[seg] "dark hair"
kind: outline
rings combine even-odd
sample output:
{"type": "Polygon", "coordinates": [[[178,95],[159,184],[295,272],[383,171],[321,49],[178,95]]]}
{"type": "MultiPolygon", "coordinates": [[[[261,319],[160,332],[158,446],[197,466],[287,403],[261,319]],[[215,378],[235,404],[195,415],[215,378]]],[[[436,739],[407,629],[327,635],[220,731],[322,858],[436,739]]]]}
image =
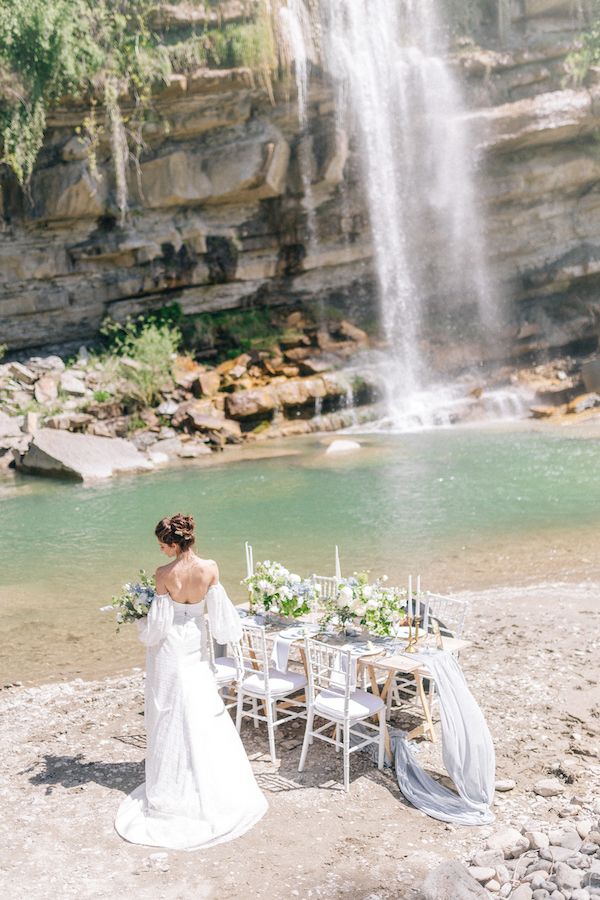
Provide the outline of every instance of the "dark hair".
{"type": "Polygon", "coordinates": [[[179,546],[181,550],[186,550],[195,543],[195,523],[193,517],[180,513],[176,513],[175,515],[162,518],[157,525],[155,529],[155,534],[160,542],[169,545],[175,545],[179,546]]]}

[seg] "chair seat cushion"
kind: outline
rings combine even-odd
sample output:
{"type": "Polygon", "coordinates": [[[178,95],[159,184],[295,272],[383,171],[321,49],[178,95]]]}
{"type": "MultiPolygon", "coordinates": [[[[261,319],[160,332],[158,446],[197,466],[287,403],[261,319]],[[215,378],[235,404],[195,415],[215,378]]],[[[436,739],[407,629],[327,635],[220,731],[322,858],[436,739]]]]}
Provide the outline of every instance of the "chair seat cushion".
{"type": "Polygon", "coordinates": [[[235,659],[227,657],[219,657],[215,659],[215,678],[218,685],[228,684],[236,680],[237,676],[237,671],[235,659]]]}
{"type": "MultiPolygon", "coordinates": [[[[269,669],[269,688],[272,696],[284,696],[294,692],[306,686],[307,681],[304,675],[290,671],[284,673],[274,669],[269,669]]],[[[251,675],[243,681],[243,689],[245,693],[257,696],[264,696],[266,692],[265,687],[265,681],[262,673],[258,672],[255,674],[251,675]]]]}
{"type": "MultiPolygon", "coordinates": [[[[349,703],[349,719],[354,720],[371,716],[379,712],[385,705],[381,698],[357,688],[350,696],[349,703]]],[[[337,721],[344,721],[344,694],[330,690],[323,690],[315,699],[315,712],[337,721]]]]}

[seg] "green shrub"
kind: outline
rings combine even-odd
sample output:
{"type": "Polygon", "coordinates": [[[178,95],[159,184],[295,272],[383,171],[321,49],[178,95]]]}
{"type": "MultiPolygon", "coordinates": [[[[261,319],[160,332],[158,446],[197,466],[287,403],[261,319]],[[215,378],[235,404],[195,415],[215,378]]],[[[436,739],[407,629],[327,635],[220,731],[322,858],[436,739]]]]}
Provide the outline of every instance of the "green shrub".
{"type": "Polygon", "coordinates": [[[181,343],[181,333],[178,327],[166,321],[159,321],[157,316],[128,320],[123,325],[106,319],[100,331],[107,340],[111,352],[120,358],[120,364],[117,369],[123,391],[128,397],[145,406],[153,406],[160,398],[161,391],[170,383],[173,360],[181,343]]]}

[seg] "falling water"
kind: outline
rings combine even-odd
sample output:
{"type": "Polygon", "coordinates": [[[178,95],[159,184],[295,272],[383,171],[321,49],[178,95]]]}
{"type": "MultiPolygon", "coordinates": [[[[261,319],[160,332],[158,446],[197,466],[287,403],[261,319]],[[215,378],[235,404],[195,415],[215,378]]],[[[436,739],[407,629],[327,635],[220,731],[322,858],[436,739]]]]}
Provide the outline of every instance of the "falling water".
{"type": "Polygon", "coordinates": [[[316,244],[317,234],[314,195],[312,187],[312,144],[308,130],[308,106],[310,65],[316,61],[316,54],[312,34],[313,27],[308,9],[302,0],[288,0],[288,5],[281,8],[279,12],[281,37],[282,43],[294,63],[294,70],[296,85],[298,120],[302,134],[298,146],[298,159],[306,216],[307,239],[309,254],[316,244]]]}
{"type": "Polygon", "coordinates": [[[472,168],[474,163],[460,89],[445,59],[446,48],[444,32],[437,13],[441,0],[320,0],[321,60],[336,84],[338,115],[355,140],[362,171],[373,241],[383,329],[391,350],[385,367],[388,404],[392,419],[403,418],[408,407],[418,416],[418,407],[435,396],[431,376],[444,367],[425,349],[424,337],[435,333],[446,348],[468,343],[476,348],[495,329],[497,304],[484,263],[483,229],[477,207],[472,168]]]}

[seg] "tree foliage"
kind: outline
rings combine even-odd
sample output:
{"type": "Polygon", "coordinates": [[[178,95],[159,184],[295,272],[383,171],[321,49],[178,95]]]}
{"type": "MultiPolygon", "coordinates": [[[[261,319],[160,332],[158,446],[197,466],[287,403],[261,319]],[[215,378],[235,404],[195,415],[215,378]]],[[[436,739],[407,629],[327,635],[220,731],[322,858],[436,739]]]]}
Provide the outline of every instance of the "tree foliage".
{"type": "Polygon", "coordinates": [[[43,141],[48,110],[65,95],[102,103],[106,109],[106,129],[113,145],[122,143],[121,125],[124,120],[117,108],[124,95],[139,111],[149,104],[153,86],[175,72],[188,72],[200,66],[216,67],[249,66],[270,84],[270,78],[277,65],[276,45],[267,0],[260,0],[252,17],[247,21],[211,29],[203,27],[190,28],[184,38],[162,34],[151,26],[157,0],[0,0],[0,160],[13,169],[21,185],[28,182],[43,141]]]}

